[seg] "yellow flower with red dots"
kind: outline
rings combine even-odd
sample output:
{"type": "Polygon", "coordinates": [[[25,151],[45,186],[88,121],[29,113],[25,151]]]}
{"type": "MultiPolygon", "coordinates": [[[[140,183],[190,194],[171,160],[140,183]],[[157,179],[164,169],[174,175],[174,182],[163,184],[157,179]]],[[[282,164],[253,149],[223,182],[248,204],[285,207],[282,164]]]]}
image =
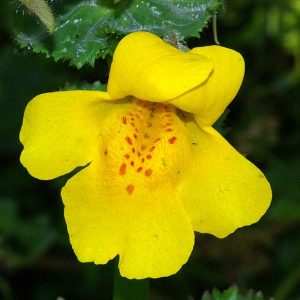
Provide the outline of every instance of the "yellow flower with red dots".
{"type": "Polygon", "coordinates": [[[194,244],[194,232],[209,233],[221,238],[225,237],[240,227],[257,222],[267,209],[271,199],[271,190],[268,182],[260,170],[234,149],[212,126],[235,96],[241,84],[244,73],[244,61],[240,54],[224,47],[214,46],[195,48],[185,53],[171,46],[152,34],[144,32],[131,33],[119,43],[113,58],[107,92],[93,91],[70,91],[41,94],[32,100],[26,108],[20,139],[24,146],[21,161],[31,175],[40,179],[48,180],[70,172],[80,165],[85,167],[70,179],[62,190],[62,197],[65,207],[65,217],[72,247],[80,261],[104,264],[119,254],[120,275],[130,278],[162,277],[176,273],[189,258],[194,244]]]}

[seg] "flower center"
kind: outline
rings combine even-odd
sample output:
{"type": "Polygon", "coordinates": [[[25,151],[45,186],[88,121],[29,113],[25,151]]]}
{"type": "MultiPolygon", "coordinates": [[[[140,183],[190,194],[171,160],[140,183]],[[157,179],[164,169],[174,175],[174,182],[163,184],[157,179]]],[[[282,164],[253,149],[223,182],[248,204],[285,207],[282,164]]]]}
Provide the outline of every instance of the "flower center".
{"type": "Polygon", "coordinates": [[[134,101],[108,118],[105,122],[102,133],[102,139],[103,159],[106,172],[105,176],[108,180],[107,185],[113,190],[120,193],[120,189],[128,194],[129,196],[141,189],[155,189],[160,185],[168,183],[173,183],[177,181],[190,150],[190,145],[188,136],[184,124],[176,114],[175,109],[172,105],[132,100],[134,101]]]}

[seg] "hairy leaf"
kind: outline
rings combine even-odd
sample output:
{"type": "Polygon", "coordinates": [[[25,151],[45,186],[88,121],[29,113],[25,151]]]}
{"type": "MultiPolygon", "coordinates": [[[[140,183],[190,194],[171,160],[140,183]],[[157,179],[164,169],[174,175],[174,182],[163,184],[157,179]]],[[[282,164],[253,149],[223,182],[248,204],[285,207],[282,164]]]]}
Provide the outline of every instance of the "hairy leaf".
{"type": "Polygon", "coordinates": [[[33,23],[29,25],[28,18],[20,16],[16,34],[16,39],[22,47],[32,48],[36,52],[41,52],[58,60],[67,60],[79,68],[86,64],[94,65],[95,58],[111,56],[120,38],[128,33],[142,30],[151,32],[165,38],[170,42],[177,45],[187,37],[197,37],[213,14],[220,11],[222,7],[221,0],[128,0],[114,1],[110,0],[88,1],[64,1],[54,0],[51,5],[56,19],[56,26],[53,35],[49,36],[42,28],[33,23]]]}
{"type": "Polygon", "coordinates": [[[46,2],[45,0],[20,0],[21,3],[25,6],[41,20],[47,28],[50,34],[54,31],[55,23],[53,15],[50,8],[46,2]]]}

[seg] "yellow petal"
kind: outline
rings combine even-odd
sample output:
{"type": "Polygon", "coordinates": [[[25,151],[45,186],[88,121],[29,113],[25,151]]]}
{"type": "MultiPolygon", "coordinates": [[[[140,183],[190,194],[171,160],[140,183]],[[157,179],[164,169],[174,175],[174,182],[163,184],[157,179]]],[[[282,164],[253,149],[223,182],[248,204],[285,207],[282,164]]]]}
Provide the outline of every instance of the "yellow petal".
{"type": "Polygon", "coordinates": [[[108,93],[115,99],[131,95],[137,98],[154,102],[162,102],[176,97],[197,86],[206,80],[211,72],[213,67],[212,62],[205,57],[197,54],[182,52],[166,43],[158,37],[148,32],[134,32],[122,39],[115,51],[111,68],[108,84],[108,93]]]}
{"type": "Polygon", "coordinates": [[[168,105],[148,103],[135,100],[127,105],[117,105],[101,125],[101,133],[92,163],[85,169],[70,179],[62,192],[65,208],[65,215],[72,246],[80,261],[93,261],[102,265],[118,254],[120,255],[119,269],[122,275],[129,278],[161,277],[173,274],[186,262],[192,250],[194,239],[193,229],[190,218],[177,193],[175,187],[183,171],[187,159],[190,155],[190,145],[185,127],[176,115],[174,108],[168,105]]]}
{"type": "Polygon", "coordinates": [[[65,217],[72,246],[80,262],[94,262],[98,264],[104,264],[117,255],[120,255],[119,267],[121,275],[128,278],[142,279],[148,277],[156,278],[170,275],[176,273],[187,260],[192,250],[194,241],[194,234],[190,219],[180,199],[171,186],[166,184],[152,190],[142,186],[136,186],[133,192],[126,191],[126,186],[120,186],[111,176],[107,175],[105,164],[95,160],[91,164],[68,181],[62,192],[62,196],[65,206],[65,217]]]}
{"type": "Polygon", "coordinates": [[[184,179],[179,186],[179,193],[187,207],[192,218],[195,230],[204,233],[209,233],[221,238],[225,237],[240,227],[257,222],[266,211],[270,204],[271,198],[271,190],[268,182],[261,171],[239,153],[220,135],[212,128],[207,128],[205,132],[198,128],[194,122],[190,122],[188,126],[192,136],[194,146],[191,166],[184,175],[184,179]]]}
{"type": "Polygon", "coordinates": [[[40,179],[51,179],[60,176],[69,172],[78,166],[82,166],[90,162],[93,151],[95,151],[94,145],[99,133],[99,125],[104,116],[105,111],[111,107],[112,102],[106,101],[109,98],[107,93],[95,91],[69,91],[67,92],[57,92],[42,94],[30,101],[25,111],[22,128],[20,134],[20,139],[24,147],[21,157],[21,162],[28,170],[31,175],[40,179]]]}
{"type": "Polygon", "coordinates": [[[184,110],[195,114],[198,122],[202,126],[212,125],[220,116],[228,105],[236,95],[241,85],[244,74],[244,61],[241,55],[236,51],[220,46],[206,46],[192,49],[189,53],[200,55],[212,60],[214,65],[214,68],[207,81],[206,81],[194,89],[171,101],[172,104],[184,110]]]}
{"type": "Polygon", "coordinates": [[[135,278],[140,279],[148,277],[157,278],[171,275],[177,273],[180,269],[187,261],[192,251],[194,243],[194,232],[190,218],[178,195],[172,186],[163,186],[165,187],[149,190],[145,190],[141,193],[136,195],[135,202],[128,211],[126,215],[129,223],[125,227],[128,234],[125,238],[123,249],[120,254],[120,258],[119,267],[121,275],[128,278],[135,278]]]}

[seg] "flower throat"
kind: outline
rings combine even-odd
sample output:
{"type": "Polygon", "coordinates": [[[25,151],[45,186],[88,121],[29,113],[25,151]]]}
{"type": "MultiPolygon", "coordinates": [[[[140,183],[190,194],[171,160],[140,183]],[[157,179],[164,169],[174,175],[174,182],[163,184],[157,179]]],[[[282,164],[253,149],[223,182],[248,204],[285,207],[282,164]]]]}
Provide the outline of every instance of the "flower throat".
{"type": "Polygon", "coordinates": [[[173,181],[180,172],[180,165],[182,160],[178,151],[178,145],[186,141],[185,131],[182,123],[176,115],[175,108],[171,105],[134,100],[130,108],[122,111],[113,122],[114,124],[113,129],[111,124],[109,137],[103,135],[104,146],[103,155],[111,174],[110,178],[116,179],[116,186],[111,188],[116,188],[122,186],[121,190],[125,191],[130,196],[140,187],[148,187],[154,184],[162,184],[162,181],[170,180],[173,181]]]}

